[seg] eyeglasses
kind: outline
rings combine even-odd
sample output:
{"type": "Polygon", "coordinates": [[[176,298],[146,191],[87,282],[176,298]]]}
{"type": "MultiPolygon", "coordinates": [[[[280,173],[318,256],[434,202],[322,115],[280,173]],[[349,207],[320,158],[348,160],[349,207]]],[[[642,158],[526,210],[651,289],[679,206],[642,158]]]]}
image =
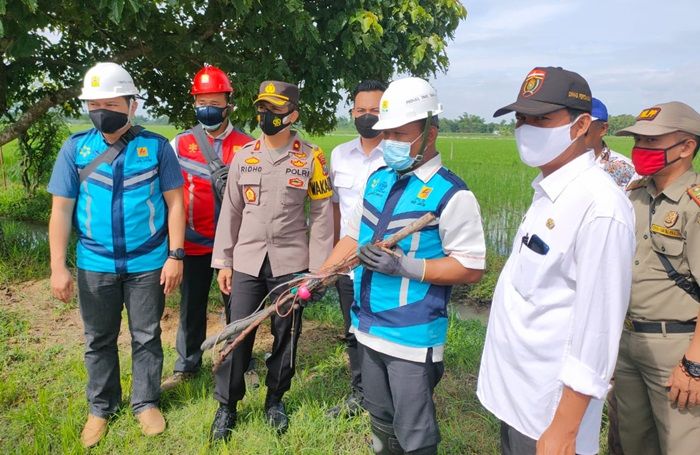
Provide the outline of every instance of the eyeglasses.
{"type": "Polygon", "coordinates": [[[524,245],[531,250],[536,253],[541,255],[545,255],[549,251],[549,247],[540,237],[535,234],[531,235],[527,234],[522,237],[520,250],[522,250],[522,246],[524,245]]]}

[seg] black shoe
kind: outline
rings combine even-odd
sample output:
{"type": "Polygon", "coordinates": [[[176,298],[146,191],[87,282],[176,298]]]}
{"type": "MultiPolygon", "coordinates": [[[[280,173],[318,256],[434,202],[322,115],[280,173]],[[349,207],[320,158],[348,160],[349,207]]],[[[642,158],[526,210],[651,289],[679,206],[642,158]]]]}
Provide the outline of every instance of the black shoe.
{"type": "Polygon", "coordinates": [[[288,428],[289,422],[284,406],[282,402],[277,402],[269,405],[266,409],[266,417],[268,421],[268,424],[272,426],[276,430],[278,434],[282,434],[286,432],[288,428]]]}
{"type": "Polygon", "coordinates": [[[359,414],[364,410],[362,394],[358,391],[353,391],[342,404],[334,407],[330,409],[326,412],[326,416],[330,418],[338,418],[342,414],[348,417],[353,417],[359,414]]]}
{"type": "Polygon", "coordinates": [[[210,430],[210,439],[213,441],[221,440],[226,441],[230,438],[232,431],[236,424],[237,414],[235,409],[231,409],[225,405],[220,405],[216,412],[215,417],[210,430]]]}

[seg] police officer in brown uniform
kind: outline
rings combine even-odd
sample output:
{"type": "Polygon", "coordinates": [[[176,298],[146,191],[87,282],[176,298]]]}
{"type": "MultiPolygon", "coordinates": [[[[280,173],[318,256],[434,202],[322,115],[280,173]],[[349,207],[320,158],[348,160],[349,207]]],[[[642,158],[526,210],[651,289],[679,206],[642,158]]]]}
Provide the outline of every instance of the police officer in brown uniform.
{"type": "MultiPolygon", "coordinates": [[[[264,133],[260,138],[245,145],[235,156],[231,165],[227,187],[216,232],[211,266],[218,269],[218,283],[223,293],[231,294],[228,322],[248,316],[255,311],[268,293],[273,303],[286,286],[276,287],[291,280],[298,272],[317,271],[333,247],[332,193],[326,162],[322,151],[315,145],[302,141],[290,127],[298,118],[298,86],[278,81],[266,81],[261,84],[256,103],[259,125],[264,133]],[[309,200],[308,225],[305,204],[309,200]]],[[[268,422],[280,432],[286,431],[289,422],[281,399],[290,386],[294,372],[295,350],[301,329],[301,309],[285,318],[273,314],[271,328],[274,339],[271,356],[266,361],[268,369],[265,408],[268,422]]],[[[216,374],[215,399],[221,403],[212,426],[212,439],[227,439],[236,421],[236,405],[245,395],[244,372],[250,361],[255,335],[248,337],[221,365],[216,374]]]]}
{"type": "Polygon", "coordinates": [[[615,375],[620,437],[624,453],[629,455],[646,454],[689,455],[700,453],[700,330],[697,325],[700,296],[698,281],[700,277],[700,175],[693,170],[692,163],[700,145],[700,114],[684,103],[671,102],[654,106],[642,111],[634,125],[617,133],[635,137],[632,159],[637,174],[645,177],[630,184],[628,190],[635,210],[637,247],[634,259],[631,300],[621,342],[615,375]]]}

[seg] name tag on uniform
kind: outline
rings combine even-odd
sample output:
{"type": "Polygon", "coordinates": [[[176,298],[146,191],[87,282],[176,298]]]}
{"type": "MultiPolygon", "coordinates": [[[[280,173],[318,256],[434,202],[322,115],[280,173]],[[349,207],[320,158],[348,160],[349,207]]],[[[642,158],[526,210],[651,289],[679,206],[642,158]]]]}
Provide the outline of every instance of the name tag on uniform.
{"type": "Polygon", "coordinates": [[[682,238],[681,230],[676,229],[672,229],[661,226],[660,225],[652,224],[650,228],[651,232],[654,232],[666,236],[676,238],[682,238]]]}

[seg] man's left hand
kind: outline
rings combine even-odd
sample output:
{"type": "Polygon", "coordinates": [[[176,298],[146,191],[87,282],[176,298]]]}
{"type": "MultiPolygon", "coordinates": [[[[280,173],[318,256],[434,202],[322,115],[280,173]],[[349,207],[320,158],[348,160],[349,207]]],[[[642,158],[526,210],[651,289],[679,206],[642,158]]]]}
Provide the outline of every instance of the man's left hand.
{"type": "Polygon", "coordinates": [[[422,281],[424,273],[425,261],[414,257],[405,256],[400,248],[391,251],[376,245],[366,244],[359,249],[358,254],[358,258],[365,267],[370,270],[388,275],[397,276],[402,276],[412,280],[422,281]]]}
{"type": "Polygon", "coordinates": [[[160,278],[160,284],[164,286],[164,294],[168,295],[174,291],[181,283],[183,272],[183,264],[181,260],[177,260],[170,258],[168,258],[163,266],[160,278]]]}
{"type": "Polygon", "coordinates": [[[683,370],[680,364],[675,367],[666,383],[666,387],[670,388],[668,393],[668,397],[672,404],[677,403],[678,409],[683,409],[700,404],[700,380],[696,380],[688,376],[683,370]]]}
{"type": "Polygon", "coordinates": [[[576,433],[559,428],[554,423],[548,427],[537,442],[536,447],[536,455],[576,455],[575,447],[576,445],[576,433]]]}

